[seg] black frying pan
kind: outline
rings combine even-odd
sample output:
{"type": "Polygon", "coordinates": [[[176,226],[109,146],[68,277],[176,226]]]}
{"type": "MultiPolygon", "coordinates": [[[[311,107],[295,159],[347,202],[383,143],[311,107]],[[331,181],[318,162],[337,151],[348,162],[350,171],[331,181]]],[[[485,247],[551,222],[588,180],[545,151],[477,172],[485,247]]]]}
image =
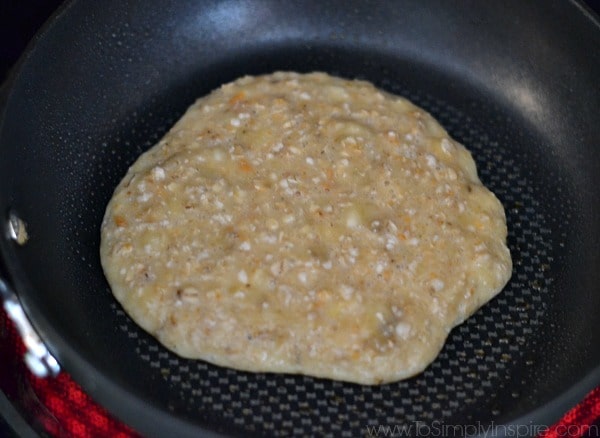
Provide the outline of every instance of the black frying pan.
{"type": "Polygon", "coordinates": [[[600,257],[600,119],[600,23],[574,2],[316,1],[286,2],[274,0],[184,1],[143,1],[119,2],[72,1],[58,12],[28,51],[6,89],[0,130],[0,220],[6,222],[10,211],[25,221],[30,240],[21,246],[2,233],[0,247],[9,282],[51,353],[85,390],[118,417],[148,436],[197,436],[200,431],[242,435],[324,434],[350,436],[368,433],[367,426],[389,425],[430,427],[433,434],[445,425],[549,425],[600,381],[600,257]],[[197,97],[238,76],[282,70],[320,70],[350,78],[362,78],[413,100],[436,116],[450,133],[474,153],[483,182],[495,192],[506,208],[514,273],[504,292],[453,332],[438,359],[421,375],[399,383],[370,387],[299,376],[243,373],[176,357],[135,326],[112,297],[98,261],[99,227],[107,201],[126,169],[140,153],[152,145],[197,97]]]}

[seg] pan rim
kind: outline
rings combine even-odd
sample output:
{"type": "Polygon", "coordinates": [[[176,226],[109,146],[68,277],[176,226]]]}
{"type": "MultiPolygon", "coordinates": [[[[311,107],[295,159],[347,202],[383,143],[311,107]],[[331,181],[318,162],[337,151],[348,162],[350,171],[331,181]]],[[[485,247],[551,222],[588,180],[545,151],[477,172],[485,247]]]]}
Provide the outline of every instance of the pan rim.
{"type": "MultiPolygon", "coordinates": [[[[199,429],[208,436],[222,436],[217,432],[174,416],[141,400],[134,394],[118,385],[104,372],[88,361],[74,349],[41,313],[36,311],[35,306],[30,306],[27,299],[34,291],[18,261],[15,250],[4,237],[0,242],[0,261],[6,269],[8,282],[13,285],[26,312],[53,354],[58,358],[65,372],[71,376],[85,391],[105,409],[126,424],[133,424],[131,420],[139,417],[140,410],[147,410],[143,420],[137,420],[134,429],[155,435],[159,430],[170,431],[172,426],[163,426],[172,422],[191,436],[198,436],[199,429]],[[114,399],[119,399],[119,410],[113,407],[114,399]],[[156,421],[162,429],[157,428],[156,421]],[[25,289],[29,293],[22,293],[25,289]]],[[[559,393],[555,397],[528,413],[507,421],[504,425],[533,423],[536,424],[553,423],[585,396],[588,392],[600,383],[600,363],[595,368],[591,369],[574,385],[559,393]]],[[[2,87],[7,96],[0,103],[0,130],[4,122],[4,116],[14,80],[18,77],[21,70],[35,50],[39,39],[50,30],[58,19],[74,4],[76,0],[69,0],[58,9],[39,31],[30,43],[2,87]]],[[[600,19],[579,0],[570,1],[600,32],[600,19]]]]}
{"type": "MultiPolygon", "coordinates": [[[[19,300],[22,304],[27,315],[51,353],[56,357],[61,366],[61,372],[66,373],[95,401],[112,415],[135,430],[149,436],[160,436],[171,431],[176,427],[182,437],[196,437],[200,431],[202,436],[213,437],[225,436],[216,431],[173,415],[139,398],[136,394],[121,387],[109,376],[80,354],[59,334],[44,316],[27,305],[27,300],[19,296],[19,300]],[[145,413],[142,420],[140,410],[145,413]]],[[[494,427],[528,425],[552,425],[584,398],[592,390],[600,384],[600,364],[588,372],[574,384],[532,410],[500,423],[493,422],[494,427]]],[[[34,290],[19,266],[11,261],[7,263],[5,246],[6,242],[3,238],[0,243],[1,261],[9,272],[7,280],[14,285],[16,291],[27,289],[34,290]]]]}

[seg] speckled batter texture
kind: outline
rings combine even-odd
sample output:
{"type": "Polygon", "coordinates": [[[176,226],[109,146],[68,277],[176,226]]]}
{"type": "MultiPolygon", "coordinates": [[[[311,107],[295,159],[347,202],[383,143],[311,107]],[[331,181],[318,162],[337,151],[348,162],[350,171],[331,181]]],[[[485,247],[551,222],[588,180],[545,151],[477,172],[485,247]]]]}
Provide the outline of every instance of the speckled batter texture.
{"type": "Polygon", "coordinates": [[[176,354],[242,370],[297,373],[367,384],[378,384],[406,378],[422,371],[438,354],[449,332],[500,291],[511,276],[511,257],[505,243],[507,231],[504,210],[495,196],[480,183],[471,154],[451,138],[429,114],[404,99],[379,90],[367,82],[339,79],[322,73],[302,74],[278,72],[271,75],[241,78],[198,100],[155,147],[144,153],[128,171],[108,205],[102,226],[101,261],[112,291],[131,318],[176,354]]]}

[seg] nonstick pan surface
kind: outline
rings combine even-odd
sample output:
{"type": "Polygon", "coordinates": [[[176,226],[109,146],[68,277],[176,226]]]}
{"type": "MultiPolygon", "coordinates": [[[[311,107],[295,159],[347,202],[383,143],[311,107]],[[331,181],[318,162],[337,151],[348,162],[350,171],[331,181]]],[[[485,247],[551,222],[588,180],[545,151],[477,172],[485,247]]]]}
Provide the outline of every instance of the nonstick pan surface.
{"type": "Polygon", "coordinates": [[[600,277],[599,273],[600,125],[598,117],[600,64],[600,25],[575,2],[429,2],[311,1],[293,2],[236,0],[193,2],[156,1],[69,2],[49,23],[30,48],[9,83],[0,126],[0,213],[14,212],[26,222],[30,240],[20,247],[2,235],[0,247],[8,276],[36,328],[60,363],[91,396],[120,418],[147,436],[198,436],[198,432],[243,435],[365,435],[375,426],[426,427],[434,434],[445,425],[472,427],[444,429],[447,433],[476,432],[473,426],[550,424],[600,381],[600,277]],[[407,97],[436,116],[452,136],[472,150],[482,181],[497,195],[506,209],[514,271],[505,291],[451,333],[442,353],[425,372],[404,382],[370,387],[300,376],[240,372],[178,357],[164,349],[127,317],[111,295],[99,262],[99,229],[106,204],[117,184],[137,156],[156,142],[196,98],[241,75],[267,73],[275,70],[322,71],[346,77],[366,79],[387,90],[407,97]]]}

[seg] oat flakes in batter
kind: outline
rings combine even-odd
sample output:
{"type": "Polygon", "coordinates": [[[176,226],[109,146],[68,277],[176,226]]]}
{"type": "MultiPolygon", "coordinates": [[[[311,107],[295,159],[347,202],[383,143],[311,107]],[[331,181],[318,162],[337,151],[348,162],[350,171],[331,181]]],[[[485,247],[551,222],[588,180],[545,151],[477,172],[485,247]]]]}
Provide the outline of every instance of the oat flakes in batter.
{"type": "Polygon", "coordinates": [[[450,330],[498,293],[511,276],[511,258],[505,242],[507,231],[504,210],[495,196],[480,183],[471,154],[451,138],[429,114],[400,97],[383,92],[367,82],[339,79],[322,73],[302,74],[279,72],[271,75],[241,78],[196,101],[158,144],[142,155],[128,171],[108,205],[102,226],[101,261],[112,291],[131,318],[176,354],[242,370],[297,373],[367,384],[395,381],[417,374],[436,358],[450,330]]]}

